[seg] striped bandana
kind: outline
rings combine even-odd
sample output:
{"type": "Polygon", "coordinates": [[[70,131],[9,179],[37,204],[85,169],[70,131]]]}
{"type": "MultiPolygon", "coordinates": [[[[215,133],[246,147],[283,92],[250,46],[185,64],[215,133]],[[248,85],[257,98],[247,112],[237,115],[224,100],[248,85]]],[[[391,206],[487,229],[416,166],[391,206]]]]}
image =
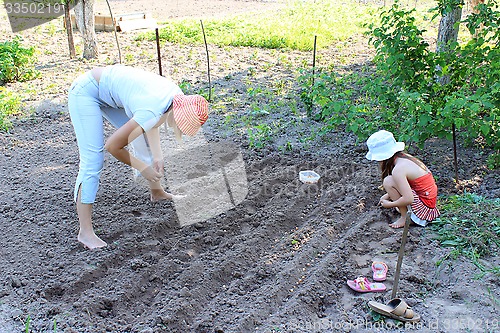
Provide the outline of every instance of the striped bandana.
{"type": "Polygon", "coordinates": [[[183,95],[179,94],[174,96],[173,101],[173,113],[175,122],[183,134],[190,136],[194,136],[205,122],[208,118],[208,103],[206,99],[199,95],[183,95]]]}

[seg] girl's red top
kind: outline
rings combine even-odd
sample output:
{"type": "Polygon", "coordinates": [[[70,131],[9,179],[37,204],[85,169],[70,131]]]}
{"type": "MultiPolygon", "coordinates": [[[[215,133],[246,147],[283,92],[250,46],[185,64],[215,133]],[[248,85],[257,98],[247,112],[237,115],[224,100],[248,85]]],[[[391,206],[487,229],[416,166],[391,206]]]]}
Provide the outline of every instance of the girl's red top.
{"type": "Polygon", "coordinates": [[[437,186],[431,172],[428,173],[414,180],[408,180],[410,186],[417,194],[421,200],[427,207],[432,208],[436,208],[437,196],[437,186]]]}

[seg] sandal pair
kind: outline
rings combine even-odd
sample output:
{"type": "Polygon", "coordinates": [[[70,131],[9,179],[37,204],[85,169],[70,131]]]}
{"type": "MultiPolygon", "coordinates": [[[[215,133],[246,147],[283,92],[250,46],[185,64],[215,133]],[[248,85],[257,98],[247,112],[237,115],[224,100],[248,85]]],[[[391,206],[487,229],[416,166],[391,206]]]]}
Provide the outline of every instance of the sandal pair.
{"type": "Polygon", "coordinates": [[[407,322],[416,322],[420,320],[420,316],[413,311],[407,304],[403,299],[396,298],[391,300],[387,305],[373,301],[368,302],[369,307],[374,311],[378,313],[400,321],[407,322]]]}
{"type": "MultiPolygon", "coordinates": [[[[347,281],[348,286],[352,289],[359,292],[381,292],[386,290],[386,286],[382,283],[375,283],[371,282],[365,277],[359,277],[355,279],[347,281]]],[[[387,277],[388,270],[388,266],[384,262],[378,261],[374,261],[371,267],[373,274],[373,280],[378,282],[385,281],[387,277]]]]}
{"type": "Polygon", "coordinates": [[[382,283],[377,283],[371,282],[365,277],[359,277],[353,280],[347,280],[347,285],[352,289],[358,292],[382,292],[386,290],[386,286],[382,283]]]}

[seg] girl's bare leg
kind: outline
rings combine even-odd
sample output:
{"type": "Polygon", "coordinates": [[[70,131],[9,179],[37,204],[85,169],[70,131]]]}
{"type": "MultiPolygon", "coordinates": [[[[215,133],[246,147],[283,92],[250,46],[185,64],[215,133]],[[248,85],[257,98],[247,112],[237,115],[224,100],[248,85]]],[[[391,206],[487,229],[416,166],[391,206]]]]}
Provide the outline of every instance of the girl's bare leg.
{"type": "MultiPolygon", "coordinates": [[[[388,176],[384,179],[383,184],[384,188],[389,195],[390,199],[394,201],[398,200],[401,196],[401,195],[395,186],[395,182],[393,180],[392,176],[388,176]]],[[[396,207],[398,208],[401,215],[399,219],[394,222],[390,224],[390,227],[395,228],[400,228],[404,227],[408,210],[406,206],[402,206],[400,207],[396,207]]]]}
{"type": "Polygon", "coordinates": [[[92,204],[83,204],[80,199],[81,195],[81,188],[78,193],[77,202],[77,210],[80,226],[78,237],[78,241],[90,249],[100,248],[107,246],[107,243],[100,239],[94,232],[92,224],[92,204]]]}

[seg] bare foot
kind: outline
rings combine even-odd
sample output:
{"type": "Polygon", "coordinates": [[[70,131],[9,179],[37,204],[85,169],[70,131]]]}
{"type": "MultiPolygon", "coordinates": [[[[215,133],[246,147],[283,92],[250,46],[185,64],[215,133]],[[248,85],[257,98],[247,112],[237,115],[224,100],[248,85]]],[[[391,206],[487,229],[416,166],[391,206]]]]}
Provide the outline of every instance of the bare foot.
{"type": "Polygon", "coordinates": [[[174,196],[171,194],[167,192],[166,192],[162,189],[151,189],[151,200],[152,202],[156,202],[166,200],[172,200],[174,196]]]}
{"type": "Polygon", "coordinates": [[[92,250],[92,249],[106,247],[107,243],[102,240],[96,235],[92,232],[91,234],[87,235],[83,234],[80,230],[78,237],[78,241],[82,243],[83,245],[92,250]]]}
{"type": "Polygon", "coordinates": [[[405,225],[406,220],[406,216],[401,216],[398,220],[388,225],[391,227],[396,229],[404,227],[405,225]]]}

